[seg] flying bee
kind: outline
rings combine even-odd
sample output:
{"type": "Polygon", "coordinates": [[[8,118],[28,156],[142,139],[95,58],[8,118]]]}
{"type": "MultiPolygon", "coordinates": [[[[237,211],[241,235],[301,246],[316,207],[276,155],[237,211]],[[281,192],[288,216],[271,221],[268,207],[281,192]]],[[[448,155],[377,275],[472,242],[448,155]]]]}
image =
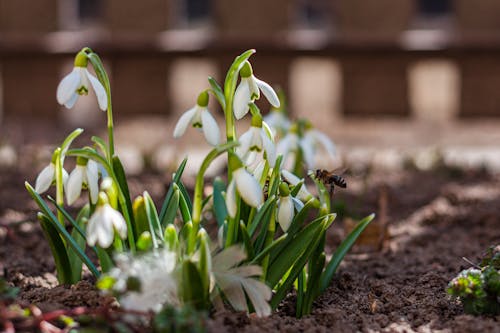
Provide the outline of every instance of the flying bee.
{"type": "Polygon", "coordinates": [[[317,179],[322,182],[325,186],[329,186],[329,191],[331,196],[332,195],[334,191],[334,187],[337,186],[342,188],[346,188],[347,184],[346,180],[342,177],[336,174],[334,174],[334,171],[329,171],[322,169],[317,169],[314,174],[316,179],[317,179]]]}

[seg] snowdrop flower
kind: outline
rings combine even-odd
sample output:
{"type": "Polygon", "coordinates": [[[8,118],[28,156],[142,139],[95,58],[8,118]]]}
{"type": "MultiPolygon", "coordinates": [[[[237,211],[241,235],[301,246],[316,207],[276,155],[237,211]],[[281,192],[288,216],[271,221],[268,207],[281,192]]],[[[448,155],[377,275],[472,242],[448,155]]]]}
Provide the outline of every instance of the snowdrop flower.
{"type": "Polygon", "coordinates": [[[189,124],[196,128],[200,129],[203,133],[208,143],[214,146],[220,142],[220,131],[216,121],[207,108],[209,100],[208,92],[204,91],[199,96],[195,106],[184,113],[179,119],[174,130],[173,138],[178,138],[184,134],[189,124]]]}
{"type": "Polygon", "coordinates": [[[313,169],[317,166],[315,161],[318,150],[321,149],[325,151],[327,155],[326,158],[336,158],[336,149],[334,144],[325,134],[318,130],[313,128],[309,122],[300,121],[292,125],[289,132],[277,145],[277,154],[283,155],[285,161],[292,156],[297,157],[295,156],[299,151],[302,153],[303,159],[308,169],[313,169]]]}
{"type": "Polygon", "coordinates": [[[239,138],[240,146],[235,149],[238,156],[249,164],[253,162],[252,160],[254,156],[251,152],[264,153],[270,166],[274,167],[276,159],[276,149],[274,144],[269,135],[262,126],[263,124],[262,117],[259,115],[253,115],[250,129],[239,138]]]}
{"type": "Polygon", "coordinates": [[[116,266],[106,275],[102,278],[110,277],[115,281],[111,291],[124,295],[118,296],[120,305],[125,309],[145,312],[146,311],[160,311],[164,304],[168,304],[176,306],[180,305],[178,293],[178,282],[174,273],[177,257],[175,252],[164,249],[157,251],[148,253],[144,255],[135,257],[131,255],[122,253],[115,257],[116,266]],[[127,288],[133,284],[136,288],[127,288]]]}
{"type": "Polygon", "coordinates": [[[229,216],[233,218],[235,217],[237,212],[236,191],[237,191],[243,200],[249,205],[256,208],[262,204],[264,200],[262,189],[258,181],[244,168],[240,159],[236,155],[232,154],[229,157],[229,162],[230,166],[233,171],[233,178],[227,187],[226,198],[226,204],[229,216]]]}
{"type": "MultiPolygon", "coordinates": [[[[55,157],[53,155],[51,163],[42,170],[37,177],[35,187],[35,191],[40,194],[41,194],[47,191],[56,178],[56,174],[55,157]]],[[[63,184],[67,183],[68,174],[64,168],[62,169],[63,177],[63,184]]]]}
{"type": "MultiPolygon", "coordinates": [[[[282,170],[281,173],[282,178],[288,183],[293,186],[296,186],[303,180],[298,177],[292,173],[286,170],[282,170]]],[[[305,184],[302,184],[297,194],[297,197],[300,201],[305,202],[309,201],[311,199],[315,197],[307,190],[307,189],[305,184]]]]}
{"type": "Polygon", "coordinates": [[[98,164],[94,161],[81,157],[77,157],[76,166],[69,176],[65,186],[66,196],[68,205],[73,204],[80,195],[83,185],[87,187],[89,191],[91,204],[96,204],[98,197],[99,188],[98,185],[98,164]]]}
{"type": "Polygon", "coordinates": [[[88,245],[93,247],[96,243],[103,248],[108,248],[113,243],[115,230],[122,239],[125,239],[127,235],[127,225],[121,213],[112,208],[109,204],[106,194],[100,192],[98,198],[97,206],[95,211],[88,221],[87,231],[86,236],[88,245]]]}
{"type": "Polygon", "coordinates": [[[276,93],[269,84],[255,77],[250,63],[247,60],[240,71],[241,81],[236,89],[234,97],[233,109],[236,119],[241,119],[249,112],[249,103],[260,98],[260,90],[272,106],[276,107],[280,107],[280,101],[276,93]]]}
{"type": "Polygon", "coordinates": [[[285,233],[293,220],[295,214],[295,210],[300,211],[304,206],[302,202],[298,199],[290,195],[290,190],[288,184],[282,182],[279,187],[280,196],[277,203],[278,207],[277,210],[277,220],[281,227],[285,233]]]}
{"type": "Polygon", "coordinates": [[[271,129],[274,136],[278,135],[280,137],[289,131],[291,124],[290,120],[287,116],[285,111],[283,110],[283,106],[279,107],[281,108],[276,108],[272,107],[271,110],[264,118],[265,123],[267,123],[271,129]]]}
{"type": "Polygon", "coordinates": [[[56,95],[58,103],[70,109],[74,106],[77,100],[80,95],[87,95],[89,90],[89,82],[95,92],[98,100],[99,108],[104,111],[106,111],[108,101],[105,89],[98,79],[89,72],[86,67],[88,63],[87,55],[84,51],[80,51],[75,58],[74,67],[72,71],[62,79],[58,86],[56,95]]]}

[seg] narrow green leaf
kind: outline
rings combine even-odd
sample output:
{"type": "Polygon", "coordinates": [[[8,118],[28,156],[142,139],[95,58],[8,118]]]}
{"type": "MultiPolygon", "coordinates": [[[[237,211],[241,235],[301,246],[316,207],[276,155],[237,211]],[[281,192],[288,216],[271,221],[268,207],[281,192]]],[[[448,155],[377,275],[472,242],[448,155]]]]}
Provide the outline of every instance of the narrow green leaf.
{"type": "Polygon", "coordinates": [[[268,221],[269,219],[269,214],[275,210],[271,209],[276,206],[277,197],[273,195],[269,197],[259,210],[252,220],[249,227],[249,233],[250,237],[253,237],[254,233],[255,233],[259,226],[263,228],[261,225],[263,221],[268,221]]]}
{"type": "Polygon", "coordinates": [[[251,260],[254,256],[255,255],[251,240],[245,225],[243,221],[240,221],[240,233],[242,236],[247,255],[247,259],[251,260]]]}
{"type": "Polygon", "coordinates": [[[303,228],[283,249],[274,259],[269,266],[267,280],[270,286],[274,286],[282,277],[294,264],[302,256],[306,249],[305,244],[311,244],[318,236],[322,231],[322,229],[328,217],[320,217],[303,228]]]}
{"type": "MultiPolygon", "coordinates": [[[[310,272],[307,283],[305,298],[300,312],[300,316],[307,315],[311,312],[313,302],[319,293],[319,283],[324,266],[325,262],[325,255],[326,254],[322,253],[317,257],[313,254],[309,264],[311,265],[310,272]]],[[[319,244],[317,248],[323,248],[324,245],[319,244]]]]}
{"type": "MultiPolygon", "coordinates": [[[[238,79],[238,74],[245,61],[249,59],[252,54],[256,52],[254,49],[250,49],[235,58],[227,73],[224,84],[224,90],[225,98],[227,94],[233,94],[236,88],[236,84],[238,79]]],[[[224,99],[227,100],[227,98],[224,99]]]]}
{"type": "Polygon", "coordinates": [[[268,254],[277,246],[285,240],[288,236],[289,235],[285,233],[278,238],[276,239],[264,249],[255,256],[251,262],[253,264],[259,264],[262,259],[268,254]]]}
{"type": "Polygon", "coordinates": [[[157,248],[158,246],[156,239],[157,237],[163,241],[163,234],[158,215],[157,214],[156,208],[152,199],[146,190],[143,194],[145,200],[146,206],[146,213],[148,217],[150,232],[153,237],[152,239],[154,248],[157,248]]]}
{"type": "Polygon", "coordinates": [[[109,155],[108,147],[107,145],[102,138],[96,136],[92,136],[91,139],[92,142],[94,142],[104,155],[107,156],[109,155]]]}
{"type": "Polygon", "coordinates": [[[133,212],[131,199],[127,181],[124,169],[122,164],[118,156],[113,156],[112,160],[113,164],[113,169],[115,177],[121,192],[124,198],[126,207],[121,207],[124,211],[125,209],[128,211],[128,215],[130,219],[130,223],[132,228],[133,238],[131,239],[135,239],[138,237],[137,230],[135,230],[135,224],[133,218],[133,212]]]}
{"type": "Polygon", "coordinates": [[[226,189],[225,183],[221,179],[217,177],[213,182],[213,194],[214,210],[214,214],[219,228],[223,225],[226,218],[228,214],[224,198],[222,194],[226,189]]]}
{"type": "Polygon", "coordinates": [[[346,238],[339,246],[334,253],[330,261],[326,267],[322,275],[320,283],[320,293],[324,292],[329,285],[339,265],[347,253],[355,242],[359,236],[374,218],[376,214],[371,214],[360,221],[357,225],[346,238]]]}
{"type": "Polygon", "coordinates": [[[97,254],[102,271],[105,273],[109,272],[114,265],[112,260],[107,250],[100,247],[96,247],[97,249],[97,254]]]}
{"type": "Polygon", "coordinates": [[[188,304],[192,306],[197,309],[205,309],[206,304],[206,300],[204,297],[203,284],[202,279],[198,270],[196,266],[193,262],[187,259],[182,262],[182,278],[183,284],[182,293],[183,303],[188,304]]]}
{"type": "Polygon", "coordinates": [[[167,210],[174,191],[173,184],[174,184],[178,183],[182,175],[185,168],[187,162],[187,158],[185,158],[181,163],[175,173],[166,195],[163,202],[161,211],[159,216],[160,220],[160,221],[164,221],[167,210]]]}
{"type": "Polygon", "coordinates": [[[180,193],[182,193],[182,198],[183,196],[184,200],[189,212],[192,212],[193,208],[193,207],[190,196],[185,186],[182,182],[183,181],[180,181],[176,184],[179,186],[180,193]]]}
{"type": "Polygon", "coordinates": [[[63,226],[58,222],[57,218],[49,208],[44,201],[28,182],[25,182],[25,186],[28,191],[39,207],[44,215],[48,218],[47,220],[56,228],[58,232],[66,242],[78,255],[89,269],[94,275],[94,276],[99,277],[100,274],[94,265],[86,255],[63,226]]]}
{"type": "Polygon", "coordinates": [[[171,196],[169,201],[168,202],[166,210],[161,221],[161,227],[164,228],[169,225],[174,223],[175,219],[176,216],[179,209],[180,193],[180,191],[176,183],[171,184],[174,188],[173,194],[171,196]]]}
{"type": "Polygon", "coordinates": [[[65,155],[71,144],[84,130],[80,128],[77,128],[66,137],[61,146],[61,149],[62,155],[65,155]]]}
{"type": "Polygon", "coordinates": [[[42,213],[39,213],[38,216],[39,221],[45,236],[48,241],[55,263],[57,271],[58,280],[60,284],[70,284],[74,283],[71,266],[66,249],[64,243],[59,234],[57,229],[53,225],[48,217],[42,213]]]}
{"type": "Polygon", "coordinates": [[[199,268],[200,276],[202,283],[203,295],[203,299],[208,300],[209,296],[210,283],[211,261],[211,257],[207,235],[204,229],[201,229],[198,233],[197,237],[199,242],[199,268]]]}
{"type": "MultiPolygon", "coordinates": [[[[87,53],[87,57],[90,61],[99,80],[103,85],[106,91],[109,92],[110,90],[110,82],[102,62],[100,58],[96,53],[92,52],[91,53],[87,53]]],[[[108,93],[108,98],[110,98],[109,94],[108,93]]]]}
{"type": "Polygon", "coordinates": [[[223,110],[225,109],[225,103],[224,94],[221,87],[220,86],[214,78],[210,77],[208,77],[208,81],[211,87],[211,90],[214,94],[217,99],[223,110]]]}
{"type": "MultiPolygon", "coordinates": [[[[86,245],[86,239],[83,233],[81,232],[84,228],[85,224],[89,217],[89,211],[90,213],[89,205],[85,205],[80,211],[76,219],[73,229],[71,235],[75,240],[75,242],[81,247],[79,248],[85,249],[86,245]]],[[[73,280],[75,283],[81,279],[82,269],[83,262],[82,261],[76,252],[69,248],[68,255],[72,271],[73,280]]]]}
{"type": "MultiPolygon", "coordinates": [[[[76,232],[77,232],[86,240],[85,232],[84,232],[83,228],[83,224],[79,223],[73,219],[69,213],[62,206],[58,205],[55,199],[49,196],[48,195],[48,200],[52,203],[53,203],[57,210],[61,212],[66,220],[70,223],[76,232]]],[[[80,211],[78,217],[77,215],[77,220],[80,215],[82,215],[82,217],[87,216],[87,219],[90,211],[90,210],[89,206],[85,205],[80,211]]]]}
{"type": "Polygon", "coordinates": [[[268,196],[275,195],[277,195],[279,184],[281,180],[281,176],[280,167],[283,157],[282,155],[279,155],[276,160],[275,165],[275,167],[274,167],[269,181],[268,196]]]}
{"type": "Polygon", "coordinates": [[[180,194],[179,199],[179,208],[184,223],[186,223],[190,221],[192,221],[191,215],[191,211],[189,203],[189,198],[186,198],[186,197],[182,191],[179,191],[180,194]]]}
{"type": "MultiPolygon", "coordinates": [[[[297,259],[293,264],[292,268],[289,273],[284,282],[279,286],[274,295],[270,303],[271,307],[275,309],[281,301],[287,294],[292,286],[295,280],[298,276],[310,258],[317,246],[322,234],[329,224],[329,220],[334,218],[331,216],[326,216],[317,224],[315,224],[314,232],[310,238],[309,242],[303,244],[308,244],[307,248],[303,252],[297,259]]],[[[277,283],[281,277],[277,276],[277,281],[275,276],[274,278],[277,283]]],[[[288,254],[289,256],[293,256],[293,254],[288,254]]],[[[281,275],[283,276],[287,271],[286,271],[281,275]]],[[[269,267],[274,267],[274,264],[269,267]]],[[[268,283],[270,283],[269,278],[268,279],[268,283]]]]}

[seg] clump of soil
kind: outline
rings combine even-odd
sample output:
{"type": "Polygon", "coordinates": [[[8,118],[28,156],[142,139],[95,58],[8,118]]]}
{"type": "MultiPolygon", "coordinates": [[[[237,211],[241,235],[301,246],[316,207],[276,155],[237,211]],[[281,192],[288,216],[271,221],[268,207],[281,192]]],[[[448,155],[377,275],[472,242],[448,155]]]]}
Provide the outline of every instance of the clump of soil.
{"type": "MultiPolygon", "coordinates": [[[[376,174],[363,181],[346,177],[352,191],[335,193],[335,199],[344,202],[346,207],[358,207],[357,211],[349,214],[361,216],[371,212],[382,212],[383,228],[387,233],[382,243],[370,249],[359,247],[346,257],[331,285],[315,302],[311,315],[298,319],[294,315],[294,294],[290,295],[270,318],[259,318],[229,311],[213,314],[207,324],[211,332],[273,332],[277,331],[336,332],[408,332],[417,331],[500,332],[500,317],[476,317],[465,315],[460,304],[446,294],[447,283],[461,270],[471,265],[462,258],[476,263],[487,247],[500,242],[500,181],[498,177],[478,172],[465,172],[458,177],[445,172],[431,172],[405,171],[391,174],[376,174]]],[[[83,281],[74,286],[58,286],[49,249],[35,220],[35,208],[27,197],[22,186],[25,177],[17,171],[0,172],[0,239],[3,244],[0,248],[0,266],[7,281],[21,289],[18,301],[35,303],[43,310],[83,306],[96,308],[110,301],[100,296],[93,286],[93,280],[87,275],[83,281]]],[[[343,236],[341,222],[330,229],[328,248],[333,250],[343,236]]],[[[149,180],[154,181],[155,176],[149,176],[149,180]]],[[[162,194],[159,187],[157,197],[162,194]]]]}

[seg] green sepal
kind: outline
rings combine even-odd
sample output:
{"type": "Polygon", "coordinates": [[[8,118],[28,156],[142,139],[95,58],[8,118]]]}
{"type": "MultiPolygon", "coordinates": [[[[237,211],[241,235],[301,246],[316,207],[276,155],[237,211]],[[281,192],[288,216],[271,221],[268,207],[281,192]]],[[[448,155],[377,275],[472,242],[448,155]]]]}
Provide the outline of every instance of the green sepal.
{"type": "Polygon", "coordinates": [[[320,287],[319,291],[320,293],[324,292],[329,285],[339,265],[347,253],[353,245],[359,236],[374,218],[376,214],[371,214],[360,221],[347,237],[345,238],[333,254],[331,259],[324,271],[321,277],[320,283],[320,287]]]}
{"type": "Polygon", "coordinates": [[[38,218],[44,234],[49,243],[50,248],[55,262],[57,273],[58,282],[61,284],[72,284],[78,281],[74,281],[70,262],[68,256],[68,254],[63,241],[59,234],[58,230],[55,228],[48,217],[42,213],[38,213],[38,218]]]}
{"type": "Polygon", "coordinates": [[[221,193],[226,191],[225,183],[221,179],[217,177],[213,182],[213,204],[214,214],[219,228],[224,224],[224,220],[226,219],[228,214],[225,202],[224,197],[221,193]]]}
{"type": "Polygon", "coordinates": [[[221,87],[213,77],[208,77],[208,81],[211,88],[211,90],[217,99],[223,110],[224,110],[226,106],[225,103],[224,94],[221,87]]]}

